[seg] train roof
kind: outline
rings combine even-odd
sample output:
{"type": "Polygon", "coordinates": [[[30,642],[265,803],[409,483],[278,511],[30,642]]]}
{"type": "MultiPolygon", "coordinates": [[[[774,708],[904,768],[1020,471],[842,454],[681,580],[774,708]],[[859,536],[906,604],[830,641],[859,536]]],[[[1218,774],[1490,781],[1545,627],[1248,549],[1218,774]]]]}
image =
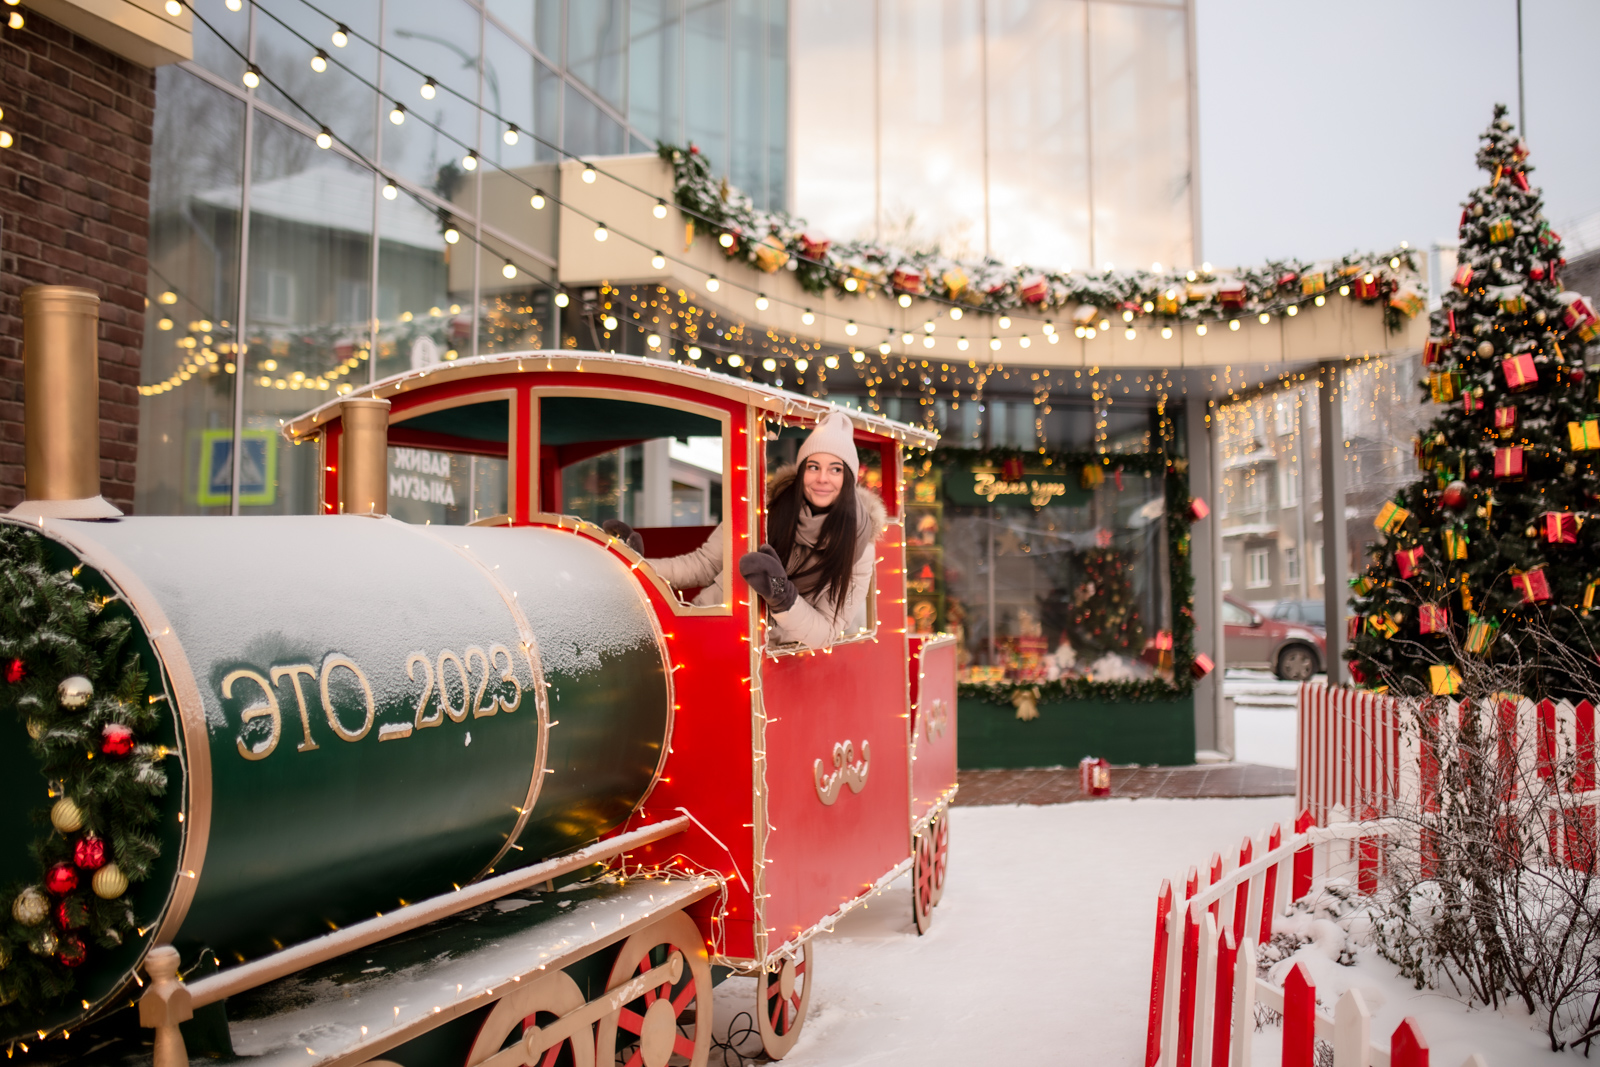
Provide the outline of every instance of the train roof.
{"type": "Polygon", "coordinates": [[[323,425],[340,418],[340,402],[358,397],[388,398],[422,384],[433,385],[504,374],[514,363],[516,370],[582,371],[594,370],[625,377],[666,382],[749,403],[779,416],[816,419],[833,410],[846,414],[857,429],[919,448],[935,448],[939,433],[889,419],[884,416],[681,363],[640,357],[593,352],[537,350],[486,355],[438,364],[393,375],[329,401],[284,424],[282,432],[291,443],[317,439],[323,425]]]}

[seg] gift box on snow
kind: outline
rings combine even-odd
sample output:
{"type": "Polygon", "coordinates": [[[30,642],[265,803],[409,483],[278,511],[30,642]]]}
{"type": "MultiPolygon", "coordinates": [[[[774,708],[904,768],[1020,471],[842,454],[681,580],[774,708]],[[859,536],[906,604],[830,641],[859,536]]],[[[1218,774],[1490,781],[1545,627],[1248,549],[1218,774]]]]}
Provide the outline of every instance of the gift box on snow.
{"type": "Polygon", "coordinates": [[[1572,451],[1584,451],[1600,448],[1600,420],[1591,419],[1580,422],[1567,422],[1572,451]]]}
{"type": "Polygon", "coordinates": [[[1569,330],[1576,329],[1596,321],[1596,315],[1592,307],[1583,296],[1575,296],[1567,305],[1563,313],[1563,321],[1569,330]]]}
{"type": "Polygon", "coordinates": [[[1424,553],[1424,547],[1419,545],[1409,549],[1400,550],[1395,553],[1395,561],[1400,578],[1408,580],[1417,575],[1424,553]]]}
{"type": "Polygon", "coordinates": [[[1538,382],[1538,374],[1531,354],[1524,353],[1507,357],[1502,362],[1502,369],[1508,387],[1514,390],[1521,390],[1533,387],[1538,382]]]}
{"type": "Polygon", "coordinates": [[[1246,298],[1246,290],[1243,283],[1235,281],[1229,281],[1219,285],[1217,289],[1217,300],[1225,309],[1236,310],[1242,308],[1246,298]]]}
{"type": "Polygon", "coordinates": [[[1548,579],[1542,567],[1512,576],[1513,585],[1522,596],[1524,604],[1541,603],[1550,599],[1551,593],[1548,579]]]}
{"type": "Polygon", "coordinates": [[[1440,633],[1448,630],[1449,622],[1449,609],[1440,605],[1424,604],[1419,607],[1419,633],[1424,634],[1440,633]]]}
{"type": "Polygon", "coordinates": [[[1499,479],[1521,479],[1525,474],[1524,449],[1520,446],[1503,446],[1495,449],[1494,458],[1494,476],[1499,479]]]}
{"type": "Polygon", "coordinates": [[[1375,275],[1368,273],[1357,278],[1352,284],[1352,291],[1357,298],[1365,300],[1377,299],[1379,292],[1379,286],[1375,275]]]}
{"type": "Polygon", "coordinates": [[[1022,280],[1019,289],[1019,294],[1025,302],[1036,305],[1042,304],[1048,296],[1048,282],[1042,274],[1036,274],[1022,280]]]}
{"type": "Polygon", "coordinates": [[[1550,512],[1544,513],[1544,520],[1547,542],[1553,544],[1575,544],[1580,523],[1579,517],[1571,512],[1550,512]]]}
{"type": "Polygon", "coordinates": [[[905,267],[898,267],[893,273],[893,285],[895,289],[913,295],[918,294],[922,291],[923,279],[921,272],[913,268],[905,267]]]}

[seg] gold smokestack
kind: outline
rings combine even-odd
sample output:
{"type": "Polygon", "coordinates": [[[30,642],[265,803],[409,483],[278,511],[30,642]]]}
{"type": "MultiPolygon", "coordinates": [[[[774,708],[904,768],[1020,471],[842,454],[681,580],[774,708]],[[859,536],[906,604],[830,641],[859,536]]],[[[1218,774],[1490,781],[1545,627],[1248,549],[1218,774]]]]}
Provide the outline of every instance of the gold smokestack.
{"type": "Polygon", "coordinates": [[[387,461],[387,431],[390,400],[370,398],[351,398],[340,404],[342,431],[340,437],[338,482],[339,486],[339,514],[387,515],[388,466],[387,461]]]}

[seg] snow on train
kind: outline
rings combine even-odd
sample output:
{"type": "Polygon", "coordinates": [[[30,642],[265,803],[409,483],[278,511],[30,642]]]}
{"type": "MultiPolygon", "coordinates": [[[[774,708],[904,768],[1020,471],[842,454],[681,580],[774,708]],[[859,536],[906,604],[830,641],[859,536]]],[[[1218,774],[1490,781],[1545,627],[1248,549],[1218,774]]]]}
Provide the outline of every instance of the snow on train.
{"type": "Polygon", "coordinates": [[[37,288],[24,295],[30,499],[0,524],[0,571],[16,604],[0,617],[0,648],[14,649],[0,757],[9,796],[0,841],[11,920],[0,932],[0,1014],[10,1052],[35,1062],[188,1064],[190,1056],[260,1064],[705,1064],[711,1046],[713,985],[733,973],[757,977],[754,1013],[766,1053],[779,1058],[794,1044],[806,1015],[816,958],[811,938],[910,868],[915,924],[925,929],[943,885],[956,770],[954,641],[906,632],[902,467],[906,447],[931,447],[934,435],[869,414],[674,363],[592,353],[532,352],[480,357],[393,376],[289,422],[283,436],[321,451],[321,517],[121,518],[99,496],[94,434],[92,294],[37,288]],[[763,541],[769,445],[835,411],[850,416],[864,477],[888,510],[865,627],[818,653],[769,641],[760,600],[734,580],[718,604],[690,604],[643,560],[685,552],[719,530],[729,560],[763,541]],[[646,463],[670,462],[670,441],[691,441],[709,478],[678,509],[698,526],[638,523],[644,557],[585,519],[578,481],[595,458],[637,445],[646,463]],[[386,514],[390,447],[452,455],[476,472],[469,491],[483,516],[468,526],[407,523],[386,514]],[[80,639],[123,643],[73,677],[57,678],[73,658],[46,650],[44,603],[64,619],[80,604],[80,639]],[[142,826],[125,800],[138,781],[148,786],[142,826]]]}

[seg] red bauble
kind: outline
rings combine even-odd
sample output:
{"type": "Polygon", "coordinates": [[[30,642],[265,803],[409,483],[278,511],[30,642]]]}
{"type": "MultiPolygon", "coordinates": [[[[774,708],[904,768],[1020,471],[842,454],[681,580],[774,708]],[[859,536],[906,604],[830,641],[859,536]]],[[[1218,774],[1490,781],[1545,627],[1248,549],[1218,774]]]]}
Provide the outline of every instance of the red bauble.
{"type": "Polygon", "coordinates": [[[1529,269],[1529,276],[1531,280],[1540,281],[1544,279],[1546,273],[1544,267],[1536,265],[1529,269]]]}
{"type": "Polygon", "coordinates": [[[75,935],[68,935],[60,938],[57,956],[58,961],[63,967],[74,968],[79,966],[87,960],[87,948],[82,938],[75,935]]]}
{"type": "Polygon", "coordinates": [[[1585,370],[1580,366],[1575,366],[1569,369],[1568,374],[1570,381],[1575,385],[1581,385],[1585,379],[1585,370]]]}
{"type": "Polygon", "coordinates": [[[102,734],[101,752],[107,756],[124,757],[132,752],[134,745],[134,735],[130,727],[119,723],[108,723],[103,727],[102,734]]]}
{"type": "Polygon", "coordinates": [[[53,895],[64,895],[74,890],[78,884],[78,874],[76,869],[70,864],[63,862],[52,866],[47,873],[45,881],[46,887],[53,895]]]}
{"type": "Polygon", "coordinates": [[[57,903],[55,910],[55,919],[59,929],[66,930],[86,926],[89,921],[89,914],[87,905],[81,899],[70,897],[57,903]]]}
{"type": "Polygon", "coordinates": [[[1480,480],[1482,476],[1482,472],[1480,468],[1475,467],[1468,470],[1468,481],[1476,481],[1480,480]]]}
{"type": "Polygon", "coordinates": [[[26,671],[24,663],[20,658],[14,658],[8,663],[6,671],[6,679],[9,684],[17,684],[25,677],[26,671]]]}
{"type": "Polygon", "coordinates": [[[77,867],[86,870],[95,870],[103,866],[106,861],[106,849],[103,840],[93,836],[85,836],[77,841],[74,848],[74,861],[77,867]]]}
{"type": "Polygon", "coordinates": [[[1468,488],[1465,482],[1458,480],[1448,483],[1441,496],[1441,502],[1446,508],[1459,511],[1466,505],[1468,498],[1468,488]]]}

